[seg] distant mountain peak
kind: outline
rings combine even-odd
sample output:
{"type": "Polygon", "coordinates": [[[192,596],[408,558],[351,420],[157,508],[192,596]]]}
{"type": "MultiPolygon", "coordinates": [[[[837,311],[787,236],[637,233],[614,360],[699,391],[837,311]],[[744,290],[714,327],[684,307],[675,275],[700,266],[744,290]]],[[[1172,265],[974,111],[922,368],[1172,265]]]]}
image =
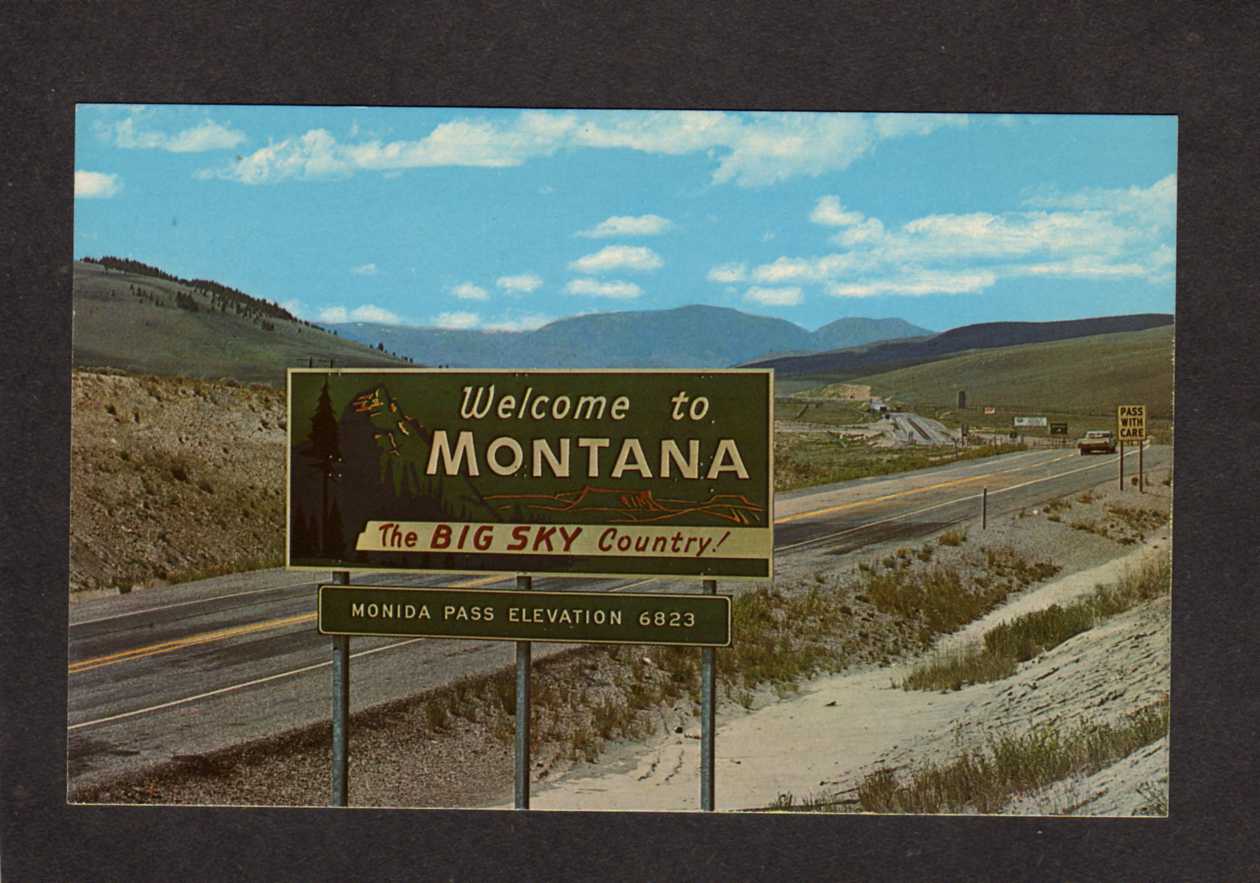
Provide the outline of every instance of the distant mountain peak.
{"type": "Polygon", "coordinates": [[[930,335],[929,331],[899,319],[844,318],[812,332],[783,318],[756,315],[723,305],[690,304],[666,309],[604,312],[561,318],[535,330],[509,333],[352,323],[338,326],[346,336],[373,345],[383,342],[386,349],[408,355],[421,363],[479,368],[540,367],[553,368],[722,368],[781,353],[806,353],[872,343],[881,340],[930,335]]]}

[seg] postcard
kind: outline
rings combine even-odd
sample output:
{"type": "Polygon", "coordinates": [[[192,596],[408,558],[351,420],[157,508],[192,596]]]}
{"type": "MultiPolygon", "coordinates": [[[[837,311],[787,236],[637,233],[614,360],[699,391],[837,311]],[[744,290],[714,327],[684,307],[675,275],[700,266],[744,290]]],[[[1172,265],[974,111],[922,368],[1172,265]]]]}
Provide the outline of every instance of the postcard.
{"type": "Polygon", "coordinates": [[[1168,816],[1177,117],[1147,116],[81,104],[76,110],[67,778],[70,803],[547,810],[1168,816]]]}

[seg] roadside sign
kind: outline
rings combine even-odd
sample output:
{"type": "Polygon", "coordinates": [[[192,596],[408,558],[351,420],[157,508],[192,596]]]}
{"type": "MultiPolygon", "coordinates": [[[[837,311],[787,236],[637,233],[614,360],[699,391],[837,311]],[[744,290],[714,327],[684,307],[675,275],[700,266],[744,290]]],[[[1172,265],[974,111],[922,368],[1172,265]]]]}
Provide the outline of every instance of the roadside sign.
{"type": "Polygon", "coordinates": [[[1049,433],[1052,435],[1068,435],[1068,424],[1064,422],[1053,422],[1049,424],[1049,433]]]}
{"type": "Polygon", "coordinates": [[[714,647],[731,646],[731,604],[729,596],[690,594],[636,594],[597,592],[526,592],[455,588],[420,588],[344,585],[320,585],[318,599],[318,628],[322,634],[335,635],[452,638],[547,642],[657,644],[714,647]]]}
{"type": "Polygon", "coordinates": [[[562,573],[569,575],[660,575],[762,579],[771,577],[773,542],[772,372],[767,370],[660,371],[474,371],[425,369],[289,370],[287,567],[296,570],[562,573]]]}
{"type": "Polygon", "coordinates": [[[1015,427],[1023,428],[1038,427],[1047,427],[1047,418],[1043,416],[1017,416],[1013,418],[1015,427]]]}
{"type": "Polygon", "coordinates": [[[996,414],[996,406],[985,406],[982,412],[986,415],[992,415],[996,414]]]}
{"type": "Polygon", "coordinates": [[[1117,410],[1117,439],[1121,442],[1142,442],[1146,437],[1146,407],[1143,403],[1133,405],[1120,405],[1117,410]]]}

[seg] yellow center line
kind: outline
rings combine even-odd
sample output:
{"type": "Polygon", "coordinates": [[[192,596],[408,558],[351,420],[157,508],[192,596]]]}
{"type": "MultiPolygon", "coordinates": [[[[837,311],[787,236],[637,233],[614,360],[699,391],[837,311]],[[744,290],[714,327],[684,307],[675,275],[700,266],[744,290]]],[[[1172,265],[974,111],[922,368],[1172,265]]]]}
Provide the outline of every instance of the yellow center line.
{"type": "MultiPolygon", "coordinates": [[[[250,634],[273,630],[315,621],[318,617],[315,611],[300,614],[215,630],[133,648],[97,657],[77,661],[69,664],[68,673],[73,674],[116,663],[166,653],[185,648],[250,634]]],[[[488,584],[500,580],[503,576],[491,576],[460,583],[464,588],[488,584]]]]}

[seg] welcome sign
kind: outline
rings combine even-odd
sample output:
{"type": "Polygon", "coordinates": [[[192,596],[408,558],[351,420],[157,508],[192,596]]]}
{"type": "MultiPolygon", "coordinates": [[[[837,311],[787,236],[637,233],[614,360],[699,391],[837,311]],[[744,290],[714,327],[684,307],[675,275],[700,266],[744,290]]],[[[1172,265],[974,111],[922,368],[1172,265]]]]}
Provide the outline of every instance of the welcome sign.
{"type": "Polygon", "coordinates": [[[691,371],[460,371],[429,369],[289,370],[288,565],[291,569],[526,572],[583,575],[661,575],[768,579],[772,560],[772,372],[763,370],[691,371]]]}

